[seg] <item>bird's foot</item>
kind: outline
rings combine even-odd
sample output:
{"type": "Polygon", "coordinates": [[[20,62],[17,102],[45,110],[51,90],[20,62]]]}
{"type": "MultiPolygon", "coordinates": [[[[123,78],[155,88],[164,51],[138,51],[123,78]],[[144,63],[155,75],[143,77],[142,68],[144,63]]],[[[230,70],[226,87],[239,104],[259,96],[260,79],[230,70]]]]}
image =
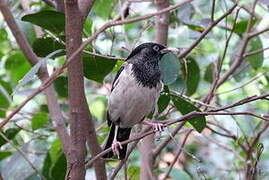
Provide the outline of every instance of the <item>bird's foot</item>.
{"type": "Polygon", "coordinates": [[[123,148],[120,142],[116,141],[114,142],[113,142],[111,146],[113,154],[116,155],[117,155],[118,158],[120,154],[119,153],[119,149],[118,148],[122,149],[123,148]]]}
{"type": "Polygon", "coordinates": [[[152,126],[152,127],[155,132],[159,131],[163,131],[165,127],[165,125],[161,123],[155,123],[148,121],[144,120],[146,121],[143,121],[143,124],[147,125],[152,126]]]}

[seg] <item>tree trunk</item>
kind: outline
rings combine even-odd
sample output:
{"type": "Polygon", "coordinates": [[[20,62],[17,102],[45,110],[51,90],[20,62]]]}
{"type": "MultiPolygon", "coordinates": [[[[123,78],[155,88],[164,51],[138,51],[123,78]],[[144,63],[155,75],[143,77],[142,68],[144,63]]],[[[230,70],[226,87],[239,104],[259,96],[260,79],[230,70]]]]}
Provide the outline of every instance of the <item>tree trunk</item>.
{"type": "MultiPolygon", "coordinates": [[[[86,153],[86,139],[85,135],[86,129],[86,122],[90,120],[90,116],[86,99],[84,92],[83,69],[83,63],[81,55],[77,55],[69,66],[68,69],[68,91],[70,110],[70,125],[71,145],[68,158],[68,164],[69,178],[72,180],[84,180],[85,178],[86,171],[84,166],[84,162],[86,153]]],[[[73,52],[81,46],[82,40],[82,18],[79,11],[77,1],[75,0],[65,0],[65,8],[66,20],[65,18],[66,26],[65,30],[66,34],[66,43],[67,57],[70,57],[73,52]]]]}

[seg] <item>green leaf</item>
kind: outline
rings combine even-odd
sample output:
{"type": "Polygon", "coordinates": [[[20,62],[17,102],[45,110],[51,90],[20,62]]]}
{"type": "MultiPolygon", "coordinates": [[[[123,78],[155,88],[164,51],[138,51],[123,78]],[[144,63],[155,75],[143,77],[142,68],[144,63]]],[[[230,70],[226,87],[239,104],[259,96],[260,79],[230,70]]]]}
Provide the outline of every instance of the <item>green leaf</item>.
{"type": "Polygon", "coordinates": [[[202,32],[206,29],[200,25],[196,24],[192,23],[194,24],[184,22],[184,25],[188,26],[189,29],[203,33],[202,32]]]}
{"type": "Polygon", "coordinates": [[[83,59],[84,65],[83,63],[84,72],[84,76],[88,79],[94,80],[98,82],[102,83],[106,75],[112,71],[117,61],[94,56],[95,57],[89,56],[84,56],[83,59]]]}
{"type": "Polygon", "coordinates": [[[60,34],[58,33],[64,32],[65,24],[65,18],[64,14],[59,12],[53,11],[42,11],[33,14],[29,14],[22,17],[22,21],[30,22],[31,23],[39,26],[52,32],[56,33],[60,34]]]}
{"type": "Polygon", "coordinates": [[[28,62],[22,52],[18,51],[8,57],[5,64],[5,67],[8,71],[13,82],[17,83],[31,68],[30,64],[28,62]]]}
{"type": "Polygon", "coordinates": [[[0,151],[0,161],[1,161],[11,155],[12,155],[12,152],[5,151],[7,152],[2,151],[1,153],[0,151]]]}
{"type": "Polygon", "coordinates": [[[164,84],[167,85],[171,84],[177,80],[179,73],[180,69],[180,65],[179,61],[175,55],[171,53],[168,53],[163,56],[160,62],[161,78],[164,84]]]}
{"type": "Polygon", "coordinates": [[[168,86],[170,90],[173,90],[179,92],[183,92],[185,88],[185,83],[183,79],[179,76],[176,81],[169,85],[168,86]]]}
{"type": "Polygon", "coordinates": [[[129,167],[127,172],[128,174],[129,179],[135,180],[139,180],[140,176],[140,169],[142,169],[138,166],[135,166],[133,165],[129,167]]]}
{"type": "Polygon", "coordinates": [[[23,22],[23,21],[18,20],[16,21],[20,27],[22,31],[26,37],[29,43],[32,44],[36,38],[36,33],[34,29],[33,24],[27,22],[23,22]]]}
{"type": "Polygon", "coordinates": [[[164,90],[161,94],[158,100],[158,112],[160,113],[164,111],[168,105],[170,101],[170,98],[168,86],[167,88],[165,85],[164,90]]]}
{"type": "Polygon", "coordinates": [[[45,178],[46,176],[46,179],[50,179],[50,169],[52,162],[51,163],[51,158],[49,152],[47,152],[44,162],[43,161],[42,174],[45,178]]]}
{"type": "MultiPolygon", "coordinates": [[[[179,97],[175,96],[171,96],[172,98],[172,100],[178,111],[180,112],[184,115],[191,112],[196,111],[201,112],[200,109],[199,109],[191,103],[179,97]]],[[[197,117],[189,119],[188,121],[198,132],[202,132],[206,125],[206,120],[204,116],[199,116],[201,117],[197,117]]]]}
{"type": "MultiPolygon", "coordinates": [[[[10,128],[6,130],[3,134],[10,140],[11,140],[18,134],[21,129],[19,128],[10,128]]],[[[1,135],[0,140],[0,147],[3,145],[7,143],[7,142],[1,135]]]]}
{"type": "Polygon", "coordinates": [[[105,127],[100,127],[102,128],[98,129],[98,134],[97,139],[99,144],[103,144],[106,139],[106,138],[110,131],[110,127],[108,126],[103,126],[105,127]]]}
{"type": "Polygon", "coordinates": [[[9,46],[11,45],[8,38],[8,34],[6,30],[5,29],[1,29],[0,27],[0,60],[1,62],[1,58],[8,52],[9,52],[11,47],[9,46]]]}
{"type": "Polygon", "coordinates": [[[32,129],[35,130],[36,130],[46,125],[49,121],[48,122],[49,118],[49,117],[47,113],[43,112],[40,112],[36,114],[32,117],[32,129]]]}
{"type": "MultiPolygon", "coordinates": [[[[249,20],[243,20],[238,22],[237,22],[234,29],[234,32],[241,36],[244,34],[242,33],[245,33],[247,29],[248,21],[249,20]]],[[[255,19],[251,21],[253,22],[251,23],[255,24],[257,20],[255,19]]]]}
{"type": "Polygon", "coordinates": [[[37,173],[35,172],[33,173],[23,180],[41,180],[41,179],[37,173]]]}
{"type": "Polygon", "coordinates": [[[87,18],[85,21],[83,31],[86,35],[88,38],[92,33],[92,26],[93,22],[91,18],[87,18]]]}
{"type": "Polygon", "coordinates": [[[245,32],[246,32],[248,21],[249,20],[243,20],[237,23],[236,24],[234,30],[234,32],[240,35],[241,35],[245,32]]]}
{"type": "Polygon", "coordinates": [[[93,11],[99,16],[105,19],[107,19],[111,13],[115,2],[114,0],[106,1],[108,0],[100,0],[96,2],[95,2],[93,7],[93,11]]]}
{"type": "Polygon", "coordinates": [[[187,89],[187,93],[190,97],[193,93],[194,94],[198,87],[200,79],[200,70],[198,65],[194,59],[188,59],[187,62],[187,70],[185,70],[185,66],[183,66],[183,71],[186,81],[187,89]]]}
{"type": "Polygon", "coordinates": [[[55,78],[54,85],[55,89],[58,94],[60,97],[64,97],[64,98],[68,97],[68,81],[67,77],[62,76],[58,77],[56,80],[55,78]]]}
{"type": "Polygon", "coordinates": [[[11,99],[10,95],[12,91],[10,84],[4,81],[0,80],[0,118],[3,117],[5,117],[6,114],[6,110],[3,110],[8,108],[12,100],[11,99]]]}
{"type": "Polygon", "coordinates": [[[65,179],[65,175],[67,167],[67,162],[65,156],[63,152],[61,152],[56,161],[51,168],[50,174],[51,174],[50,178],[57,180],[63,180],[65,179]]]}
{"type": "MultiPolygon", "coordinates": [[[[45,57],[51,53],[59,49],[65,49],[65,45],[64,45],[57,41],[52,38],[48,38],[44,37],[43,38],[39,38],[35,40],[32,46],[33,47],[33,51],[35,52],[37,56],[41,57],[45,57]]],[[[57,53],[57,54],[52,57],[55,57],[60,56],[66,54],[63,52],[59,53],[57,53]]]]}
{"type": "Polygon", "coordinates": [[[62,151],[62,145],[60,140],[58,139],[56,139],[52,144],[50,150],[49,149],[49,154],[51,158],[52,163],[54,164],[56,162],[62,151]]]}
{"type": "Polygon", "coordinates": [[[124,61],[122,61],[118,60],[113,69],[112,72],[118,72],[122,65],[123,65],[124,61]]]}
{"type": "Polygon", "coordinates": [[[60,179],[54,176],[57,175],[57,169],[62,172],[58,172],[61,178],[62,178],[61,173],[65,173],[66,167],[66,162],[65,158],[62,157],[63,155],[61,141],[58,139],[56,139],[52,144],[45,158],[42,169],[42,174],[48,179],[60,179]],[[63,166],[61,167],[56,167],[58,166],[63,166]]]}
{"type": "MultiPolygon", "coordinates": [[[[263,65],[264,57],[264,52],[262,51],[263,52],[254,55],[248,56],[247,59],[253,69],[257,70],[259,68],[263,65]]],[[[255,37],[251,39],[248,44],[248,52],[251,52],[263,49],[262,41],[261,41],[260,37],[255,37]]]]}
{"type": "Polygon", "coordinates": [[[36,78],[36,76],[35,76],[38,72],[40,68],[42,65],[46,65],[49,58],[50,58],[54,55],[62,51],[63,50],[57,50],[53,52],[48,55],[44,58],[38,61],[25,75],[19,82],[20,83],[16,86],[14,92],[13,90],[13,95],[17,93],[20,88],[24,86],[28,83],[36,78]]]}
{"type": "Polygon", "coordinates": [[[206,68],[206,70],[204,76],[204,80],[211,83],[213,82],[213,67],[214,69],[213,63],[210,63],[206,68]]]}
{"type": "Polygon", "coordinates": [[[0,41],[3,41],[8,40],[8,34],[5,29],[0,28],[0,41]]]}

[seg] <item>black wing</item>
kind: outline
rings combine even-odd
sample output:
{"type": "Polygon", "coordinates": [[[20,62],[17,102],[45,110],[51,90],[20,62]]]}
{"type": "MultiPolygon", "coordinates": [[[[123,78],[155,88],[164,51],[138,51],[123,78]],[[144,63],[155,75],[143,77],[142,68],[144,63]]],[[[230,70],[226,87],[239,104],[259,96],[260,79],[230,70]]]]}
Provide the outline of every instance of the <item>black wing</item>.
{"type": "Polygon", "coordinates": [[[121,73],[124,69],[124,64],[123,64],[118,71],[113,81],[112,86],[111,93],[113,91],[115,84],[116,80],[117,80],[121,73]]]}

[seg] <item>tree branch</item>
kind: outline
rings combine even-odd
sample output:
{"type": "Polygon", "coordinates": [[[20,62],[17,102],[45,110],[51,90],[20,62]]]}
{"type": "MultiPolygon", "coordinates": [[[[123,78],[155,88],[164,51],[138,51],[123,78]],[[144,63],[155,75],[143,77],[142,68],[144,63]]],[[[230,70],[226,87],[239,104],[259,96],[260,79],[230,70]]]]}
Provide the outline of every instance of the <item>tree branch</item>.
{"type": "Polygon", "coordinates": [[[55,0],[56,6],[57,11],[62,12],[64,12],[64,8],[65,10],[64,5],[64,0],[55,0]]]}
{"type": "MultiPolygon", "coordinates": [[[[83,62],[81,55],[78,53],[68,67],[68,92],[71,116],[70,121],[71,147],[72,145],[71,153],[69,157],[68,165],[70,170],[70,177],[75,180],[80,179],[84,179],[86,172],[84,165],[85,158],[86,152],[86,139],[87,141],[92,155],[98,154],[102,150],[98,143],[94,124],[90,113],[85,94],[84,89],[83,62]]],[[[77,0],[65,0],[65,25],[67,54],[67,58],[70,58],[76,50],[80,47],[82,42],[83,24],[83,17],[81,14],[78,4],[77,0]]],[[[96,175],[99,179],[106,179],[105,163],[100,159],[94,163],[94,167],[96,175]]]]}
{"type": "Polygon", "coordinates": [[[88,15],[95,1],[96,0],[78,0],[79,8],[80,11],[82,16],[83,16],[83,19],[87,18],[88,15]]]}

